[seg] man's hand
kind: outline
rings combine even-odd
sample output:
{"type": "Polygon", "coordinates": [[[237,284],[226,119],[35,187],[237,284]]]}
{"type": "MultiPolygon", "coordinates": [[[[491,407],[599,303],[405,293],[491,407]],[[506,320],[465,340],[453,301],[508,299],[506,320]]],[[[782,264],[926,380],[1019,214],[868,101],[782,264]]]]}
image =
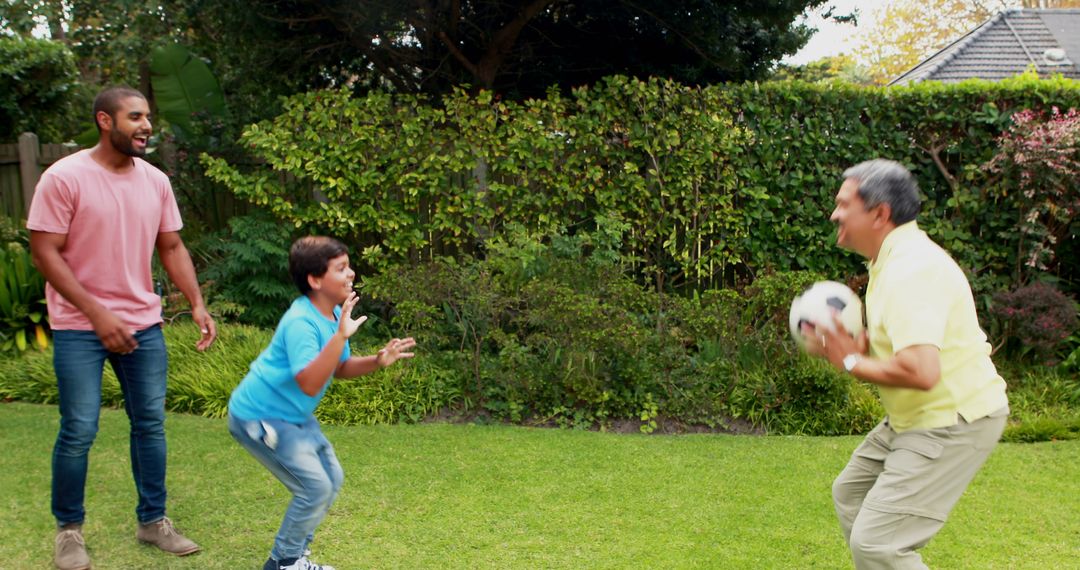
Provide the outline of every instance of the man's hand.
{"type": "Polygon", "coordinates": [[[120,354],[128,354],[137,349],[138,344],[134,337],[135,332],[108,309],[103,309],[90,318],[95,333],[109,352],[120,354]]]}
{"type": "Polygon", "coordinates": [[[394,338],[385,345],[383,349],[379,350],[376,356],[376,361],[381,369],[393,364],[397,361],[404,358],[412,358],[415,354],[411,352],[404,352],[414,347],[416,343],[412,336],[404,339],[400,339],[394,338]]]}
{"type": "Polygon", "coordinates": [[[339,323],[339,331],[345,339],[350,338],[358,329],[361,324],[367,320],[367,316],[362,316],[356,319],[352,318],[351,313],[358,301],[358,296],[355,292],[351,292],[348,297],[342,305],[339,323]]]}
{"type": "Polygon", "coordinates": [[[843,359],[850,354],[866,354],[869,346],[868,334],[865,330],[855,338],[846,330],[837,313],[834,317],[833,331],[823,326],[814,327],[812,331],[803,331],[806,342],[807,352],[812,355],[823,357],[838,369],[843,370],[843,359]]]}
{"type": "Polygon", "coordinates": [[[212,317],[204,307],[201,306],[193,309],[192,314],[194,322],[200,327],[201,337],[196,346],[197,350],[201,352],[210,347],[216,338],[216,326],[212,317]]]}

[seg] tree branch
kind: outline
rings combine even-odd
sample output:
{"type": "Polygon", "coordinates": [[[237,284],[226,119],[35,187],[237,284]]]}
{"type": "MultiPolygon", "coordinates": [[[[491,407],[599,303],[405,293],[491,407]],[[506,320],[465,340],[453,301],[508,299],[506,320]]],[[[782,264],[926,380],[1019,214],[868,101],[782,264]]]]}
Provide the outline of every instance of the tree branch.
{"type": "Polygon", "coordinates": [[[930,155],[938,169],[945,179],[949,186],[954,195],[960,186],[955,176],[951,174],[941,158],[940,153],[947,145],[940,142],[928,148],[916,144],[915,146],[930,155]]]}
{"type": "Polygon", "coordinates": [[[559,0],[533,0],[518,11],[517,15],[509,22],[494,34],[482,58],[476,66],[477,70],[474,74],[482,87],[491,88],[494,83],[494,79],[499,68],[503,63],[525,26],[542,11],[559,0]]]}

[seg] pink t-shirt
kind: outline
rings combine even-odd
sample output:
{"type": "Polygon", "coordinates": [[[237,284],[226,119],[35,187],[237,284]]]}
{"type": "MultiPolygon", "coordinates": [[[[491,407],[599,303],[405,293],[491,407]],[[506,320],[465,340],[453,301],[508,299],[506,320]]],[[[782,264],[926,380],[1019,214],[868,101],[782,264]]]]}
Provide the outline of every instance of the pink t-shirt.
{"type": "MultiPolygon", "coordinates": [[[[66,244],[60,253],[73,272],[78,282],[99,302],[137,331],[161,322],[161,300],[153,288],[151,265],[158,233],[180,231],[182,223],[170,182],[164,173],[143,160],[134,157],[134,168],[122,175],[108,171],[92,158],[89,150],[83,150],[59,160],[44,172],[36,188],[28,216],[27,227],[31,230],[67,235],[66,244]]],[[[93,330],[91,320],[47,283],[46,297],[51,328],[61,330],[93,330]]]]}

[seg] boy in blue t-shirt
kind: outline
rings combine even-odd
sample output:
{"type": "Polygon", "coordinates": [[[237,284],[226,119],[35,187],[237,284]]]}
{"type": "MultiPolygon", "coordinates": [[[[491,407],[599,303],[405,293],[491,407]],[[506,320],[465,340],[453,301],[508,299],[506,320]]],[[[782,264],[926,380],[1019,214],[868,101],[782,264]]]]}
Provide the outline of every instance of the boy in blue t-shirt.
{"type": "Polygon", "coordinates": [[[289,252],[289,271],[301,294],[282,317],[269,345],[250,366],[250,371],[234,391],[229,402],[229,430],[233,437],[287,487],[293,496],[263,570],[334,570],[329,566],[315,564],[308,560],[308,546],[342,485],[343,472],[333,450],[313,413],[334,377],[347,378],[365,375],[414,355],[407,351],[416,345],[412,338],[393,339],[374,355],[351,358],[348,339],[367,318],[352,319],[351,312],[358,300],[353,288],[354,271],[349,267],[348,250],[342,243],[328,237],[307,237],[296,240],[289,252]]]}

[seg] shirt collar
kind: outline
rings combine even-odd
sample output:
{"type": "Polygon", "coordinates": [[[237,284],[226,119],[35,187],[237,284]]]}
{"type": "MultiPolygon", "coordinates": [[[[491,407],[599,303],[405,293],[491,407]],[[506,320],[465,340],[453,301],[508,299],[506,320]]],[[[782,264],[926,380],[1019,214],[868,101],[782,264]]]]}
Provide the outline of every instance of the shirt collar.
{"type": "Polygon", "coordinates": [[[871,274],[876,274],[885,263],[892,252],[898,244],[922,233],[918,227],[917,222],[913,220],[896,227],[884,239],[879,250],[876,261],[867,263],[871,274]]]}

